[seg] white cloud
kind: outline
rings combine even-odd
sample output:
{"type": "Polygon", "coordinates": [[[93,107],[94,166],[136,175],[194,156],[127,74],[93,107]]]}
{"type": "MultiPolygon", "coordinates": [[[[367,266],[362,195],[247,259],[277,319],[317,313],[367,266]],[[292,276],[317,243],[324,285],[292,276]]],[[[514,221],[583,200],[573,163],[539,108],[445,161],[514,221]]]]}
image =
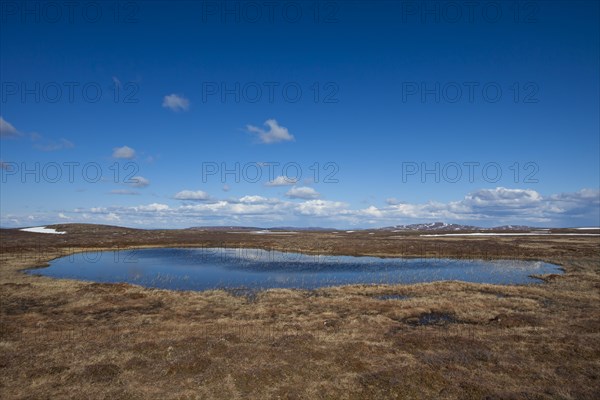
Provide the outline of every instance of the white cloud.
{"type": "MultiPolygon", "coordinates": [[[[533,190],[527,189],[510,189],[499,187],[494,189],[482,189],[467,194],[462,200],[445,203],[435,202],[430,202],[418,204],[398,204],[381,209],[383,218],[392,218],[418,220],[430,219],[461,222],[468,221],[489,221],[494,224],[509,223],[545,223],[585,215],[589,216],[597,215],[600,204],[600,190],[584,189],[578,192],[558,195],[544,196],[533,190]]],[[[360,210],[360,214],[366,215],[368,210],[360,210]]]]}
{"type": "Polygon", "coordinates": [[[22,134],[11,124],[8,121],[4,120],[2,116],[0,116],[0,138],[12,138],[21,136],[22,134]]]}
{"type": "Polygon", "coordinates": [[[402,203],[402,202],[395,198],[388,198],[385,200],[386,204],[391,205],[397,205],[402,203]]]}
{"type": "Polygon", "coordinates": [[[135,188],[142,188],[146,187],[151,183],[148,179],[141,176],[135,176],[131,178],[132,183],[131,181],[128,185],[135,188]]]}
{"type": "Polygon", "coordinates": [[[256,204],[268,204],[272,205],[283,204],[283,201],[277,198],[267,198],[262,196],[256,195],[247,195],[242,197],[237,200],[234,199],[230,199],[229,202],[233,203],[256,204]]]}
{"type": "Polygon", "coordinates": [[[309,200],[298,204],[295,209],[296,212],[304,216],[308,216],[329,217],[346,213],[343,208],[347,207],[347,203],[333,201],[321,200],[309,200]]]}
{"type": "Polygon", "coordinates": [[[274,179],[274,180],[270,181],[265,184],[267,186],[273,187],[278,186],[291,186],[297,183],[297,179],[291,178],[284,176],[279,176],[274,179]]]}
{"type": "Polygon", "coordinates": [[[164,204],[156,203],[151,203],[153,204],[138,206],[133,208],[140,211],[149,212],[159,212],[169,210],[169,206],[164,204]]]}
{"type": "Polygon", "coordinates": [[[210,199],[210,196],[205,192],[200,190],[194,191],[188,190],[184,190],[175,194],[174,198],[180,200],[188,200],[201,201],[205,201],[210,199]]]}
{"type": "Polygon", "coordinates": [[[120,220],[120,218],[117,214],[113,213],[109,213],[103,218],[107,221],[115,222],[120,220]]]}
{"type": "Polygon", "coordinates": [[[475,207],[503,207],[518,208],[530,205],[538,205],[542,200],[542,196],[534,190],[510,189],[499,187],[495,189],[484,189],[468,194],[465,198],[464,203],[475,207]]]}
{"type": "Polygon", "coordinates": [[[550,196],[550,200],[558,202],[572,202],[577,203],[591,201],[597,205],[600,201],[600,190],[586,188],[577,192],[569,193],[565,193],[557,194],[550,196]]]}
{"type": "Polygon", "coordinates": [[[74,148],[74,144],[69,140],[62,138],[58,140],[48,139],[39,134],[34,132],[30,133],[24,133],[19,131],[11,124],[0,116],[0,138],[4,139],[7,138],[16,138],[25,136],[33,142],[33,147],[42,151],[53,151],[70,148],[74,148]]]}
{"type": "Polygon", "coordinates": [[[113,153],[112,156],[113,158],[122,159],[131,159],[135,158],[135,150],[125,145],[125,146],[121,147],[117,147],[113,149],[113,153]]]}
{"type": "Polygon", "coordinates": [[[175,94],[171,94],[164,97],[163,100],[162,106],[176,112],[183,111],[188,111],[189,109],[190,103],[188,99],[182,96],[175,94]]]}
{"type": "Polygon", "coordinates": [[[0,138],[5,139],[12,139],[24,136],[28,137],[33,143],[33,147],[42,151],[53,151],[72,148],[76,146],[71,141],[62,138],[58,140],[44,138],[43,136],[36,132],[26,133],[21,132],[10,123],[0,116],[0,138]]]}
{"type": "Polygon", "coordinates": [[[263,124],[269,127],[269,129],[265,130],[255,126],[247,125],[247,129],[249,132],[257,134],[259,139],[263,143],[268,144],[286,141],[293,141],[295,140],[293,135],[289,133],[288,129],[284,127],[279,125],[275,119],[269,119],[263,124]]]}
{"type": "Polygon", "coordinates": [[[114,190],[112,190],[108,193],[110,194],[119,195],[139,195],[140,193],[136,191],[129,190],[123,189],[118,189],[114,190]]]}
{"type": "Polygon", "coordinates": [[[61,219],[69,220],[72,218],[70,217],[69,217],[63,213],[58,213],[58,217],[61,219]]]}
{"type": "MultiPolygon", "coordinates": [[[[364,208],[352,208],[346,202],[317,199],[295,201],[251,195],[230,199],[213,199],[201,191],[182,191],[180,196],[186,199],[207,200],[193,203],[189,202],[175,207],[157,203],[135,206],[119,206],[83,208],[63,212],[71,218],[70,222],[117,221],[128,226],[169,227],[182,227],[196,225],[249,225],[270,226],[283,224],[304,226],[308,224],[339,227],[352,226],[384,226],[420,222],[442,221],[486,226],[510,224],[520,224],[554,226],[571,226],[596,225],[600,219],[600,191],[596,189],[583,189],[577,192],[554,194],[545,196],[531,189],[509,189],[499,188],[474,191],[455,201],[446,202],[402,203],[380,207],[370,205],[364,208]]],[[[0,222],[13,226],[19,225],[12,220],[24,221],[28,215],[7,215],[0,216],[0,222]]],[[[56,212],[36,216],[36,221],[49,224],[57,220],[56,212]]]]}
{"type": "Polygon", "coordinates": [[[384,211],[374,206],[370,206],[365,209],[361,210],[362,214],[369,217],[374,217],[379,218],[385,216],[384,211]]]}
{"type": "Polygon", "coordinates": [[[286,191],[286,196],[290,198],[301,199],[317,199],[321,195],[312,188],[308,187],[292,187],[287,193],[286,191]]]}
{"type": "Polygon", "coordinates": [[[256,195],[252,195],[254,196],[245,196],[239,199],[240,204],[241,203],[259,203],[257,204],[263,203],[267,203],[268,199],[264,197],[256,195]]]}

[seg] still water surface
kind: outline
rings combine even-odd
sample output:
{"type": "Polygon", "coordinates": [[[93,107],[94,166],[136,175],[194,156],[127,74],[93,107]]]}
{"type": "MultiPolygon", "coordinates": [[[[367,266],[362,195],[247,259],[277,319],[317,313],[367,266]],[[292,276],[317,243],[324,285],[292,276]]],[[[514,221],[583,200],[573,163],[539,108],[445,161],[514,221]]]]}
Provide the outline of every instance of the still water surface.
{"type": "Polygon", "coordinates": [[[536,261],[500,260],[489,261],[434,258],[390,258],[312,255],[255,249],[195,248],[157,248],[129,250],[79,253],[53,260],[47,268],[28,270],[29,273],[53,277],[85,280],[99,282],[125,282],[149,287],[178,290],[241,289],[291,288],[312,289],[320,287],[353,284],[389,284],[427,282],[449,280],[497,284],[518,284],[541,283],[539,279],[531,278],[532,274],[563,273],[557,265],[536,261]]]}

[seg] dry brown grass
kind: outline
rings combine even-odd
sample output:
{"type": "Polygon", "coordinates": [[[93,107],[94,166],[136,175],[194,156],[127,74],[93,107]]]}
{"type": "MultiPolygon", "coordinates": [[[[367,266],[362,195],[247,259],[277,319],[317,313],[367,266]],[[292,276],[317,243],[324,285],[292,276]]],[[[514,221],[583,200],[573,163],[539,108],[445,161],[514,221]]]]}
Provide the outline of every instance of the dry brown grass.
{"type": "Polygon", "coordinates": [[[122,230],[108,227],[65,226],[68,235],[47,235],[1,230],[2,250],[0,273],[0,398],[147,399],[247,398],[376,399],[383,398],[596,399],[600,392],[600,242],[594,237],[512,238],[421,238],[409,235],[396,239],[385,233],[332,234],[315,232],[283,237],[207,232],[122,230]],[[133,246],[209,246],[224,245],[267,248],[338,254],[520,258],[536,258],[562,264],[566,274],[545,277],[546,284],[525,286],[506,286],[449,282],[410,285],[348,286],[309,291],[273,290],[261,292],[254,300],[220,291],[176,292],[119,284],[98,284],[25,275],[18,270],[42,264],[56,257],[87,248],[107,248],[133,246]],[[410,296],[404,300],[378,300],[376,295],[395,294],[410,296]]]}

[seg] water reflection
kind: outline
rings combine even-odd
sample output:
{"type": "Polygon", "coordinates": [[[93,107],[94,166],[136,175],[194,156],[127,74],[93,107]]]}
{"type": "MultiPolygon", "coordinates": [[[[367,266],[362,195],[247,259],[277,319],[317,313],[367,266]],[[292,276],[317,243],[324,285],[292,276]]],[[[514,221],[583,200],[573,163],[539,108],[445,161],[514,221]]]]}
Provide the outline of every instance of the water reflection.
{"type": "Polygon", "coordinates": [[[159,248],[102,252],[78,253],[52,261],[48,268],[32,270],[28,272],[52,277],[86,280],[100,282],[126,282],[150,287],[180,290],[195,290],[243,288],[257,289],[276,288],[292,288],[311,289],[319,287],[352,284],[389,284],[427,282],[449,280],[498,284],[517,284],[540,283],[529,275],[536,274],[561,273],[559,266],[538,261],[500,260],[464,260],[437,258],[389,258],[315,255],[254,249],[206,248],[159,248]]]}

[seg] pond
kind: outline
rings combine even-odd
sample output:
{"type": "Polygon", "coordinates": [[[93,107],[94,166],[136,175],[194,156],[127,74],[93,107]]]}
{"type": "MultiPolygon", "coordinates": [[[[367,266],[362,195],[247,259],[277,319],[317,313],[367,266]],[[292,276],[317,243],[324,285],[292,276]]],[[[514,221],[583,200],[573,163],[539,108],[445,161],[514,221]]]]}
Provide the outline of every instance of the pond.
{"type": "Polygon", "coordinates": [[[129,283],[155,288],[179,290],[236,289],[300,288],[304,289],[353,284],[404,284],[450,280],[497,284],[526,284],[543,282],[529,275],[536,274],[563,273],[559,266],[539,261],[497,260],[490,261],[478,260],[434,258],[391,258],[315,255],[255,249],[211,248],[156,248],[113,251],[78,253],[51,261],[49,267],[27,270],[30,274],[98,282],[129,283]]]}

